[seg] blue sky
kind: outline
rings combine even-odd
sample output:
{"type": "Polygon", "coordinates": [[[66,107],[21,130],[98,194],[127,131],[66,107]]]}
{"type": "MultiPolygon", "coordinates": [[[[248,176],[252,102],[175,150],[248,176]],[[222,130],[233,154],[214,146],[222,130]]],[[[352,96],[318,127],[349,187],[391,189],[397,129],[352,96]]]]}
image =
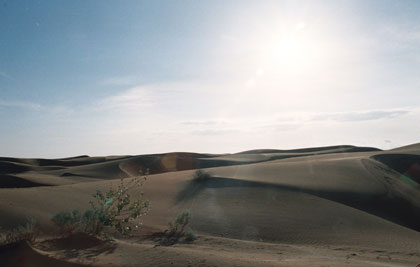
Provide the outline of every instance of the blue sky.
{"type": "Polygon", "coordinates": [[[418,1],[123,1],[14,1],[0,0],[0,155],[22,157],[60,157],[84,154],[95,155],[156,153],[173,151],[232,152],[255,148],[291,148],[343,144],[374,146],[386,149],[420,141],[420,5],[418,1]]]}

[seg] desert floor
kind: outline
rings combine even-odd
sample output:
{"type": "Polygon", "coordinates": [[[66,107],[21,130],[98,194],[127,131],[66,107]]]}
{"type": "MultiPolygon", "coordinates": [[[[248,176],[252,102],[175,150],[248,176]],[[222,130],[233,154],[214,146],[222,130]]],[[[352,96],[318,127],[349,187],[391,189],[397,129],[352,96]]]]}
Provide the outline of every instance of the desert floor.
{"type": "Polygon", "coordinates": [[[60,159],[36,159],[0,158],[0,231],[6,232],[23,223],[30,217],[35,218],[43,234],[34,244],[24,243],[0,247],[0,266],[265,266],[416,266],[420,261],[420,143],[387,151],[365,147],[342,146],[288,150],[255,150],[232,154],[169,153],[152,155],[93,157],[84,156],[60,159]],[[143,226],[130,237],[101,240],[80,233],[66,238],[57,238],[51,217],[59,211],[86,210],[93,195],[97,189],[104,191],[117,185],[123,177],[126,181],[149,169],[143,191],[150,204],[150,211],[142,218],[143,226]],[[183,211],[189,211],[192,217],[189,227],[198,237],[196,241],[167,244],[154,236],[168,228],[168,223],[183,211]],[[194,174],[198,168],[211,175],[202,181],[194,180],[194,174]]]}

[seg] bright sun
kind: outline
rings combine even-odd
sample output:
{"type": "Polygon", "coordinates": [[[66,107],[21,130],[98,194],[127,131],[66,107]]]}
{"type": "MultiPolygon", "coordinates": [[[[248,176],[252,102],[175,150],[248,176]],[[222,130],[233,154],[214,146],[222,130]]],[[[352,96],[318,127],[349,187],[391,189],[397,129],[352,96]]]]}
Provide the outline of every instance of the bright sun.
{"type": "Polygon", "coordinates": [[[305,22],[298,22],[298,23],[284,27],[280,27],[271,31],[267,36],[262,37],[261,43],[259,47],[259,57],[261,62],[260,64],[264,70],[270,70],[275,72],[290,73],[301,73],[309,70],[321,62],[325,54],[323,47],[317,39],[315,32],[311,31],[305,22]]]}

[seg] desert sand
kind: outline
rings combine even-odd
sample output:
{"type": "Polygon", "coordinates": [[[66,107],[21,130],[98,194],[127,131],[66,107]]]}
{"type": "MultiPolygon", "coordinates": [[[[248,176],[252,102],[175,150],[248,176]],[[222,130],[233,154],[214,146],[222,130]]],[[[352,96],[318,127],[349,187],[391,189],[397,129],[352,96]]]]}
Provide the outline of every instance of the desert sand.
{"type": "Polygon", "coordinates": [[[338,146],[289,150],[262,149],[230,154],[171,153],[150,155],[94,157],[85,156],[57,159],[0,158],[0,222],[2,232],[24,223],[28,217],[34,217],[43,233],[37,243],[25,243],[0,247],[0,266],[298,266],[416,266],[420,261],[420,143],[385,151],[370,147],[338,146]],[[82,234],[54,240],[54,226],[50,219],[56,212],[87,209],[96,189],[105,190],[119,183],[120,178],[129,178],[149,170],[143,190],[150,203],[150,211],[142,219],[143,227],[129,237],[101,240],[82,234]],[[189,243],[163,244],[152,236],[167,229],[169,222],[186,209],[192,216],[190,227],[199,239],[189,243]],[[193,180],[196,169],[201,169],[210,174],[210,178],[198,183],[193,180]]]}

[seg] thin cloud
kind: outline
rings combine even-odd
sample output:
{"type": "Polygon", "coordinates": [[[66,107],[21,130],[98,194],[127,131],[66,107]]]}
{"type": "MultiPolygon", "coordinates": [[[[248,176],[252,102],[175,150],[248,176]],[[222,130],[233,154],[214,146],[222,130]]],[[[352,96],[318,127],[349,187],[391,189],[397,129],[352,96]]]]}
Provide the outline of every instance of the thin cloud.
{"type": "Polygon", "coordinates": [[[98,101],[95,105],[95,110],[110,110],[114,109],[123,110],[136,110],[143,107],[148,106],[152,106],[154,103],[153,97],[147,88],[143,87],[133,87],[118,94],[104,98],[98,101]]]}
{"type": "Polygon", "coordinates": [[[223,124],[227,124],[227,122],[226,121],[216,120],[189,120],[187,121],[183,121],[179,122],[179,124],[184,125],[198,126],[203,125],[214,125],[223,124]]]}
{"type": "Polygon", "coordinates": [[[0,109],[9,109],[13,108],[16,109],[27,110],[45,113],[51,115],[68,115],[74,113],[73,109],[67,106],[63,105],[54,105],[48,106],[39,104],[39,103],[23,101],[8,101],[0,100],[0,109]]]}
{"type": "Polygon", "coordinates": [[[392,39],[399,41],[395,43],[404,42],[413,42],[417,43],[420,42],[420,28],[416,27],[416,28],[407,29],[403,31],[401,29],[394,26],[386,26],[388,27],[384,27],[380,33],[386,37],[386,38],[390,39],[392,39]]]}
{"type": "Polygon", "coordinates": [[[365,110],[350,112],[311,113],[284,113],[270,118],[258,119],[256,118],[252,119],[246,118],[231,120],[219,120],[215,119],[201,120],[190,120],[178,122],[181,127],[186,126],[191,130],[184,130],[194,135],[201,135],[203,136],[228,134],[237,132],[253,134],[251,133],[282,132],[290,132],[297,131],[306,125],[313,123],[324,123],[329,121],[333,121],[343,123],[371,121],[390,119],[406,115],[407,114],[416,112],[416,109],[407,108],[395,110],[365,110]]]}
{"type": "Polygon", "coordinates": [[[0,77],[7,78],[8,79],[12,79],[12,75],[11,77],[8,73],[1,71],[0,72],[0,77]]]}
{"type": "Polygon", "coordinates": [[[272,123],[274,124],[269,124],[258,127],[259,130],[263,130],[268,131],[266,130],[273,131],[277,131],[275,132],[282,131],[291,131],[299,129],[302,125],[297,123],[272,123]]]}
{"type": "Polygon", "coordinates": [[[220,37],[223,40],[234,41],[236,42],[240,40],[235,36],[226,34],[225,34],[221,34],[220,37]]]}
{"type": "Polygon", "coordinates": [[[37,110],[41,110],[42,108],[42,106],[40,104],[32,102],[18,101],[8,101],[0,100],[0,107],[7,108],[17,108],[24,109],[37,110]]]}
{"type": "Polygon", "coordinates": [[[318,121],[331,120],[333,121],[344,122],[367,121],[383,119],[388,119],[398,117],[409,113],[411,110],[375,110],[371,111],[359,111],[349,112],[331,113],[327,113],[316,115],[311,120],[318,121]]]}
{"type": "Polygon", "coordinates": [[[131,76],[118,76],[114,77],[111,77],[107,78],[100,82],[101,85],[112,86],[127,86],[135,84],[135,77],[131,76]]]}
{"type": "Polygon", "coordinates": [[[204,130],[199,130],[191,131],[191,134],[195,135],[206,136],[222,135],[234,133],[240,131],[236,129],[202,129],[204,130]]]}

